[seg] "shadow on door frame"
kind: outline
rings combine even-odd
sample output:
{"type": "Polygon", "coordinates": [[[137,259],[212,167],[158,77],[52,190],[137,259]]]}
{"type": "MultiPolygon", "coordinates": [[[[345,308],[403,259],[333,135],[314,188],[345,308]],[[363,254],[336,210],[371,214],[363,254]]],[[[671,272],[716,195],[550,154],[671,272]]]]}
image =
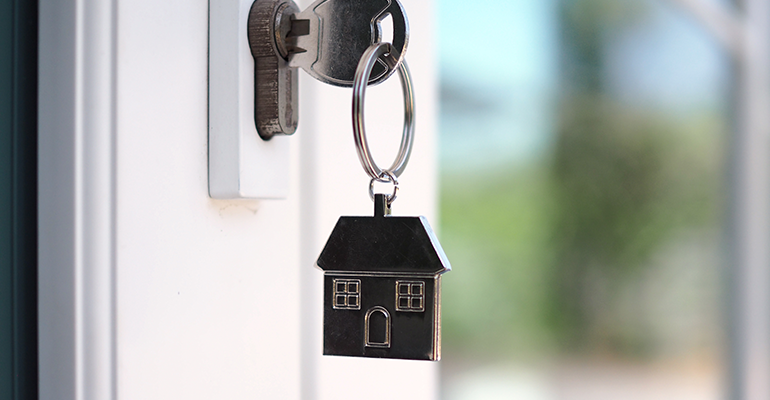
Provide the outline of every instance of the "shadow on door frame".
{"type": "Polygon", "coordinates": [[[37,98],[38,64],[38,1],[0,0],[0,399],[23,400],[38,398],[37,304],[37,98]]]}

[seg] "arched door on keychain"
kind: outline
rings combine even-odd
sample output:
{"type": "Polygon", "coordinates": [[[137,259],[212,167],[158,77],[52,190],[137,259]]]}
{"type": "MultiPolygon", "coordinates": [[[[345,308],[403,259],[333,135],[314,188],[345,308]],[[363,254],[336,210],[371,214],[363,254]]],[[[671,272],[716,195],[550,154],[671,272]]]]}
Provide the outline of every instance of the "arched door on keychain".
{"type": "Polygon", "coordinates": [[[374,306],[367,311],[364,321],[365,328],[364,343],[366,347],[375,347],[390,348],[390,337],[391,321],[389,312],[382,306],[374,306]]]}
{"type": "MultiPolygon", "coordinates": [[[[264,148],[287,146],[288,162],[265,165],[269,177],[285,175],[288,194],[282,199],[213,200],[208,193],[208,117],[211,106],[208,89],[210,15],[233,1],[248,9],[251,0],[128,0],[63,2],[40,0],[39,209],[39,298],[40,398],[61,400],[150,399],[333,399],[343,393],[363,393],[371,400],[408,396],[429,399],[438,397],[438,363],[323,356],[323,271],[313,266],[340,215],[372,216],[368,176],[362,169],[355,150],[351,122],[351,89],[331,86],[299,74],[299,124],[295,135],[272,138],[264,148]]],[[[436,130],[437,88],[434,27],[435,1],[401,0],[411,28],[407,57],[413,80],[416,112],[415,141],[408,168],[402,175],[394,216],[422,215],[436,222],[436,130]]],[[[404,111],[398,76],[394,75],[382,84],[368,88],[366,101],[369,144],[376,160],[392,160],[398,150],[404,111]]],[[[370,314],[370,344],[394,343],[399,328],[395,308],[383,303],[370,314]]],[[[246,42],[241,43],[234,64],[253,62],[246,42]]],[[[248,85],[239,86],[241,102],[250,97],[248,85]]],[[[366,313],[377,303],[360,310],[357,322],[363,326],[366,313]]],[[[227,26],[246,24],[247,11],[227,26]]],[[[296,0],[302,10],[312,1],[296,0]]]]}

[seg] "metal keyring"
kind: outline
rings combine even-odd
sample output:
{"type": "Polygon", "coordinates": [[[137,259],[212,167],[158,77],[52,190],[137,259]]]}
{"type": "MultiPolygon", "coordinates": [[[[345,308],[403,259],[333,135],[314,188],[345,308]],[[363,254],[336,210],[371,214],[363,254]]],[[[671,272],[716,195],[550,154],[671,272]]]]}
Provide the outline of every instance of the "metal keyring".
{"type": "Polygon", "coordinates": [[[370,198],[374,201],[374,184],[376,181],[385,182],[390,182],[394,185],[392,194],[386,197],[388,206],[390,206],[396,198],[398,193],[399,185],[398,181],[394,173],[388,170],[383,170],[379,178],[373,178],[370,180],[369,191],[370,198]]]}
{"type": "MultiPolygon", "coordinates": [[[[379,43],[371,46],[365,51],[356,69],[353,86],[353,109],[352,114],[355,145],[362,165],[367,174],[374,180],[382,182],[390,182],[383,177],[384,170],[377,166],[373,159],[369,148],[364,125],[364,100],[366,87],[370,77],[372,69],[377,59],[381,57],[390,68],[395,68],[398,58],[390,43],[379,43]]],[[[411,78],[406,62],[402,61],[398,66],[398,71],[402,87],[404,103],[404,125],[399,152],[393,164],[387,170],[397,177],[402,174],[409,159],[414,139],[414,96],[411,78]]]]}

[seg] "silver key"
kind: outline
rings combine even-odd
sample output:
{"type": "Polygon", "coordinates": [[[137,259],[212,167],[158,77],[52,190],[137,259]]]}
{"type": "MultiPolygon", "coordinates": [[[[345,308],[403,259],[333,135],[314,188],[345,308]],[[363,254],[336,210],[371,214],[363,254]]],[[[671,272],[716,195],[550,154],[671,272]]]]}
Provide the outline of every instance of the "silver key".
{"type": "MultiPolygon", "coordinates": [[[[392,46],[398,54],[396,58],[400,64],[405,54],[408,41],[408,23],[402,6],[398,0],[318,0],[306,9],[294,16],[289,40],[296,39],[296,43],[291,43],[289,66],[302,68],[313,77],[323,82],[339,86],[352,87],[356,68],[361,57],[368,47],[382,40],[382,28],[380,22],[389,15],[392,17],[394,30],[392,46]]],[[[374,84],[382,82],[394,72],[394,68],[389,68],[382,60],[378,60],[378,64],[373,70],[369,83],[374,84]]]]}
{"type": "Polygon", "coordinates": [[[252,54],[255,60],[255,124],[261,139],[268,140],[276,135],[290,135],[296,131],[298,120],[298,79],[297,68],[301,68],[320,81],[339,86],[352,87],[358,62],[370,45],[383,41],[381,22],[390,15],[393,21],[392,57],[379,58],[373,68],[368,84],[377,84],[388,78],[398,67],[404,58],[408,41],[408,23],[403,8],[398,0],[318,0],[301,13],[293,0],[255,0],[250,11],[248,21],[248,36],[252,54]]]}

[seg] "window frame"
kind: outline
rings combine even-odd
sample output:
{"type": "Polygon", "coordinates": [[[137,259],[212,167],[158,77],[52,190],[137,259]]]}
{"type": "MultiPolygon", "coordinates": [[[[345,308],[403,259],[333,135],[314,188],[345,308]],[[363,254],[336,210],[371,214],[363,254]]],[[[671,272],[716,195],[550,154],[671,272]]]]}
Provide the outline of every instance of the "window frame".
{"type": "Polygon", "coordinates": [[[396,297],[395,303],[396,311],[405,312],[425,312],[425,281],[411,281],[397,280],[395,285],[396,297]],[[402,307],[400,304],[400,300],[406,298],[408,303],[407,307],[402,307]],[[413,307],[413,301],[418,298],[420,301],[420,307],[413,307]],[[400,288],[405,285],[408,285],[407,293],[402,294],[400,288]],[[419,287],[419,294],[414,294],[414,288],[419,287]]]}
{"type": "Polygon", "coordinates": [[[342,310],[361,310],[361,279],[348,279],[336,278],[333,279],[332,302],[333,309],[342,310]],[[345,296],[345,305],[339,305],[337,301],[339,296],[345,296]],[[348,303],[351,298],[356,298],[356,303],[353,307],[348,303]],[[342,292],[338,291],[338,285],[344,284],[346,289],[342,292]],[[352,292],[349,289],[351,284],[356,284],[356,290],[352,292]]]}

